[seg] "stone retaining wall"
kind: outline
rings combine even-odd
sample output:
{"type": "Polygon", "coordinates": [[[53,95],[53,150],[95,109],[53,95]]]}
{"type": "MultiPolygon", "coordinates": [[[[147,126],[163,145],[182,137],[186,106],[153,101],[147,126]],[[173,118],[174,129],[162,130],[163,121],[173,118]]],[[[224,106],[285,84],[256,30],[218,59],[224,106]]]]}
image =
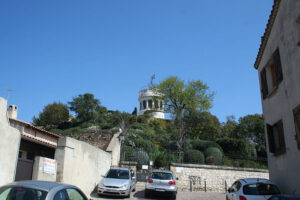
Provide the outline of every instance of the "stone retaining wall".
{"type": "Polygon", "coordinates": [[[235,180],[245,178],[264,178],[269,179],[269,172],[268,170],[248,168],[241,168],[220,166],[206,165],[185,164],[171,163],[170,168],[175,174],[178,179],[178,184],[179,190],[188,190],[192,189],[194,191],[206,190],[208,191],[225,192],[227,188],[229,188],[235,180]]]}

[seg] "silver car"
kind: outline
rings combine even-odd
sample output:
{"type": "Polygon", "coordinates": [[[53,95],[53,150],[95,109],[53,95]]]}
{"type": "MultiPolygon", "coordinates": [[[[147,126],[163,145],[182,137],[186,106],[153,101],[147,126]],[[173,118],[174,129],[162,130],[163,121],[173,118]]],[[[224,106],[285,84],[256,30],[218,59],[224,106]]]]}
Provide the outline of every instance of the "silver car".
{"type": "Polygon", "coordinates": [[[78,188],[76,186],[59,183],[54,182],[38,181],[21,181],[13,183],[0,187],[0,199],[3,200],[88,200],[84,193],[78,188]]]}
{"type": "Polygon", "coordinates": [[[177,184],[175,176],[173,172],[168,170],[153,170],[150,176],[148,178],[147,176],[147,181],[145,187],[145,197],[147,198],[152,195],[154,194],[161,195],[167,195],[171,197],[171,199],[176,199],[177,191],[177,184]]]}
{"type": "Polygon", "coordinates": [[[108,195],[119,196],[130,197],[131,192],[136,190],[136,178],[132,169],[128,168],[125,168],[115,167],[110,169],[98,185],[97,189],[97,193],[100,195],[108,195]]]}

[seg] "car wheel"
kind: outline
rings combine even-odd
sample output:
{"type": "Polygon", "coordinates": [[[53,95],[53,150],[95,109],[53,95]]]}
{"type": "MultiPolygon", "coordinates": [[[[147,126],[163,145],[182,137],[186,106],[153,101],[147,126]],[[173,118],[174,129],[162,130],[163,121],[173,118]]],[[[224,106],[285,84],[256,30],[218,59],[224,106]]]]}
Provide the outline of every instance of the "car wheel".
{"type": "Polygon", "coordinates": [[[133,187],[135,188],[131,191],[134,192],[136,191],[136,187],[133,187]]]}
{"type": "Polygon", "coordinates": [[[131,191],[129,191],[129,193],[126,197],[126,198],[130,198],[131,194],[131,191]]]}

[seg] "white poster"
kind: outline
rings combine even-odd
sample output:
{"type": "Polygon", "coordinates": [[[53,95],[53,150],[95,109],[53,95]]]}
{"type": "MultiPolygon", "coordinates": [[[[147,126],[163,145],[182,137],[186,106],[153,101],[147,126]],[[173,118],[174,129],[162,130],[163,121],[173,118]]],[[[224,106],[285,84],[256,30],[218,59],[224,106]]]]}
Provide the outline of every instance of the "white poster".
{"type": "Polygon", "coordinates": [[[183,168],[181,167],[176,167],[176,172],[178,173],[182,173],[183,172],[183,168]]]}
{"type": "Polygon", "coordinates": [[[51,159],[47,158],[44,158],[44,168],[43,172],[45,173],[52,174],[56,174],[56,160],[51,159]]]}
{"type": "Polygon", "coordinates": [[[142,169],[148,170],[148,165],[142,165],[142,169]]]}

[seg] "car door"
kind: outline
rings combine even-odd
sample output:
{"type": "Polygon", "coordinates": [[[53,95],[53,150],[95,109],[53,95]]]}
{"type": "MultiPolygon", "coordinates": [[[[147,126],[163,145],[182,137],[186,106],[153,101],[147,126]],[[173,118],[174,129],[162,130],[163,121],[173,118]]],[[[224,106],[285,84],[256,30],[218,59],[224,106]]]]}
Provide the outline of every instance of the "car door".
{"type": "Polygon", "coordinates": [[[237,182],[234,182],[232,186],[229,188],[227,197],[228,199],[229,200],[238,200],[239,198],[239,194],[238,196],[239,190],[240,190],[242,185],[240,181],[235,181],[237,182]]]}

